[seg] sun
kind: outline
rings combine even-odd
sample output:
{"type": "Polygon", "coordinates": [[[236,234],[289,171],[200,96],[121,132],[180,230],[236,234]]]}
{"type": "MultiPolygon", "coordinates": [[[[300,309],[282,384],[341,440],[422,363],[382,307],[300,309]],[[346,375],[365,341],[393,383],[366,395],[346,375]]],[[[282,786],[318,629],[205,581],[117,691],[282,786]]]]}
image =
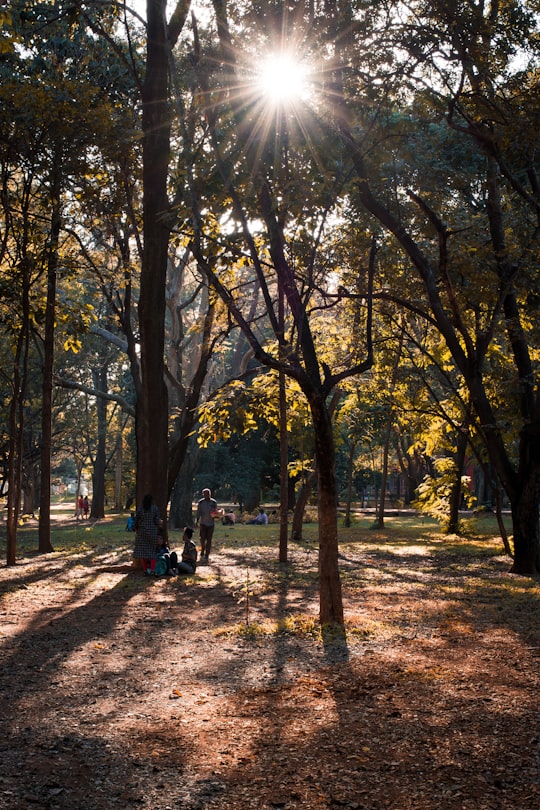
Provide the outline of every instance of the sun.
{"type": "Polygon", "coordinates": [[[307,98],[309,94],[309,84],[307,67],[293,55],[288,53],[270,54],[262,63],[258,71],[258,79],[257,83],[260,91],[264,98],[274,106],[285,106],[294,104],[307,98]]]}

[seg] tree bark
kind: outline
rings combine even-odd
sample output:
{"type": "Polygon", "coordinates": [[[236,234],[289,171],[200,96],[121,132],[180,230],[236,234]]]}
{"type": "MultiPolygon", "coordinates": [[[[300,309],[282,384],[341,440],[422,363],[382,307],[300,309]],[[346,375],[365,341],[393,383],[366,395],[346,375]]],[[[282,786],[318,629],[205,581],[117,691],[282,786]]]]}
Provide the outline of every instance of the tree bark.
{"type": "Polygon", "coordinates": [[[457,447],[455,457],[455,477],[450,494],[449,501],[449,516],[446,531],[447,534],[457,534],[459,530],[459,510],[461,502],[462,492],[462,478],[466,452],[468,441],[468,430],[469,420],[467,416],[459,428],[457,439],[457,447]]]}
{"type": "Polygon", "coordinates": [[[331,418],[324,397],[311,398],[310,405],[314,428],[318,478],[319,559],[320,621],[322,625],[336,624],[342,626],[344,621],[341,584],[338,562],[337,491],[335,468],[335,449],[331,418]]]}
{"type": "Polygon", "coordinates": [[[61,226],[60,173],[60,154],[57,146],[53,160],[51,190],[52,209],[50,243],[47,270],[47,292],[45,316],[43,372],[42,387],[41,440],[41,474],[38,546],[40,553],[49,553],[53,551],[50,526],[51,487],[52,420],[52,404],[54,361],[54,342],[56,311],[56,295],[59,239],[61,226]]]}
{"type": "Polygon", "coordinates": [[[147,0],[147,50],[146,73],[142,92],[143,162],[143,206],[144,242],[138,310],[139,314],[141,374],[136,419],[137,454],[137,500],[139,505],[145,493],[151,494],[159,508],[162,519],[166,518],[167,498],[168,439],[168,394],[164,376],[165,293],[169,239],[167,183],[170,152],[169,72],[168,59],[169,46],[165,13],[167,0],[147,0]]]}
{"type": "Polygon", "coordinates": [[[293,514],[291,530],[291,537],[294,541],[298,541],[302,540],[303,528],[303,519],[306,506],[313,491],[313,488],[317,480],[317,469],[310,472],[304,481],[298,495],[293,514]]]}
{"type": "MultiPolygon", "coordinates": [[[[97,419],[97,444],[96,455],[93,467],[92,482],[92,499],[90,516],[94,519],[104,518],[105,513],[105,488],[106,454],[107,416],[107,399],[98,395],[96,399],[97,419]]],[[[93,381],[96,392],[106,392],[108,387],[107,376],[107,363],[103,362],[93,373],[93,381]]]]}

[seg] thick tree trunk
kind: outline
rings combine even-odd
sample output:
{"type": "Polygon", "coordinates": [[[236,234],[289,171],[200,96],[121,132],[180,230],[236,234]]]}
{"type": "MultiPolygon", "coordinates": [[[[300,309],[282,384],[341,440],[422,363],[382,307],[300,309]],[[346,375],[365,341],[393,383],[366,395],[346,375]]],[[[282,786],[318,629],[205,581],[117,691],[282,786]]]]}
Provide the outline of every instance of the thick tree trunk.
{"type": "Polygon", "coordinates": [[[514,561],[511,571],[517,574],[528,576],[537,576],[540,572],[540,550],[538,508],[540,497],[540,425],[533,425],[522,431],[520,439],[520,463],[519,467],[517,493],[511,500],[511,506],[514,538],[514,561]]]}
{"type": "Polygon", "coordinates": [[[335,449],[331,418],[323,397],[318,397],[310,401],[310,405],[314,427],[318,478],[319,559],[320,621],[322,625],[335,624],[342,625],[344,621],[341,584],[338,563],[337,495],[337,489],[335,471],[335,449]]]}
{"type": "Polygon", "coordinates": [[[191,437],[188,442],[189,448],[185,456],[179,473],[175,481],[172,492],[169,519],[170,528],[181,529],[185,526],[193,526],[194,522],[193,508],[192,504],[193,500],[193,479],[197,449],[195,440],[191,437]]]}
{"type": "Polygon", "coordinates": [[[139,505],[145,493],[152,494],[163,520],[166,516],[167,498],[168,438],[168,394],[164,378],[164,335],[166,302],[165,293],[169,241],[167,183],[170,149],[170,114],[168,101],[169,83],[168,53],[169,48],[165,13],[167,0],[147,0],[147,56],[145,82],[143,88],[143,195],[144,243],[139,302],[139,319],[141,354],[141,383],[137,406],[136,430],[137,440],[137,500],[139,505]]]}

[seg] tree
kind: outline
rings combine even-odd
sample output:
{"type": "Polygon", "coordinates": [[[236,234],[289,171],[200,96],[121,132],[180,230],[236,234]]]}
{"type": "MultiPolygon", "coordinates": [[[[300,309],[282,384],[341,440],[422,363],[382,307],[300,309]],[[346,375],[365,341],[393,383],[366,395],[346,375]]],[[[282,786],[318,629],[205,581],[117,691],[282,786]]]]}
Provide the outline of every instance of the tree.
{"type": "Polygon", "coordinates": [[[328,32],[339,68],[333,70],[333,105],[336,129],[357,179],[357,201],[396,241],[418,273],[432,320],[436,324],[469,391],[475,422],[511,503],[515,554],[513,572],[533,576],[540,568],[538,505],[540,494],[540,418],[537,375],[533,357],[537,341],[536,332],[528,327],[537,259],[539,195],[534,140],[530,138],[537,112],[537,23],[527,3],[486,6],[461,5],[436,3],[429,6],[414,4],[415,15],[404,15],[402,24],[383,30],[382,16],[359,14],[354,20],[354,48],[348,49],[352,8],[346,19],[335,6],[328,32]],[[515,403],[521,424],[518,451],[515,456],[500,418],[505,410],[491,395],[486,374],[489,349],[496,341],[504,341],[506,355],[513,358],[515,403]],[[393,138],[384,168],[396,167],[398,153],[402,168],[393,174],[395,195],[389,199],[379,167],[373,163],[370,147],[379,136],[387,139],[394,133],[402,136],[404,148],[393,138]],[[351,56],[358,60],[358,46],[373,48],[379,36],[396,49],[386,63],[375,46],[379,59],[372,76],[360,76],[352,69],[351,56]],[[444,200],[433,196],[433,177],[414,171],[419,155],[413,151],[421,139],[440,183],[444,176],[447,190],[444,200]],[[404,82],[409,93],[407,114],[397,116],[382,97],[399,99],[404,82]],[[362,81],[370,100],[371,122],[366,108],[358,115],[358,80],[362,81]],[[521,69],[511,61],[520,48],[532,65],[521,69]],[[365,126],[351,127],[356,113],[365,126]],[[345,78],[344,64],[351,66],[345,78]],[[439,158],[445,148],[445,162],[439,158]]]}

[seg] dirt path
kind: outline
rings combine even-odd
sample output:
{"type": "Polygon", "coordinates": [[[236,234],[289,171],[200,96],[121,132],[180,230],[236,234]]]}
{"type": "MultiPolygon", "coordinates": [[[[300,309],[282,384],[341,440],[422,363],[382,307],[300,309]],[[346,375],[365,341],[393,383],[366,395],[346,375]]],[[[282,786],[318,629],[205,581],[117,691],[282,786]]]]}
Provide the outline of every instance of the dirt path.
{"type": "Polygon", "coordinates": [[[540,806],[538,623],[539,588],[509,577],[504,559],[445,556],[444,549],[378,548],[357,545],[344,549],[342,564],[347,621],[346,638],[317,632],[316,555],[308,549],[295,549],[289,571],[281,571],[271,549],[221,549],[209,567],[199,568],[196,579],[148,580],[132,569],[126,550],[96,549],[24,559],[13,569],[0,568],[1,673],[0,808],[90,810],[122,808],[247,810],[251,808],[348,808],[410,810],[537,810],[540,806]]]}

